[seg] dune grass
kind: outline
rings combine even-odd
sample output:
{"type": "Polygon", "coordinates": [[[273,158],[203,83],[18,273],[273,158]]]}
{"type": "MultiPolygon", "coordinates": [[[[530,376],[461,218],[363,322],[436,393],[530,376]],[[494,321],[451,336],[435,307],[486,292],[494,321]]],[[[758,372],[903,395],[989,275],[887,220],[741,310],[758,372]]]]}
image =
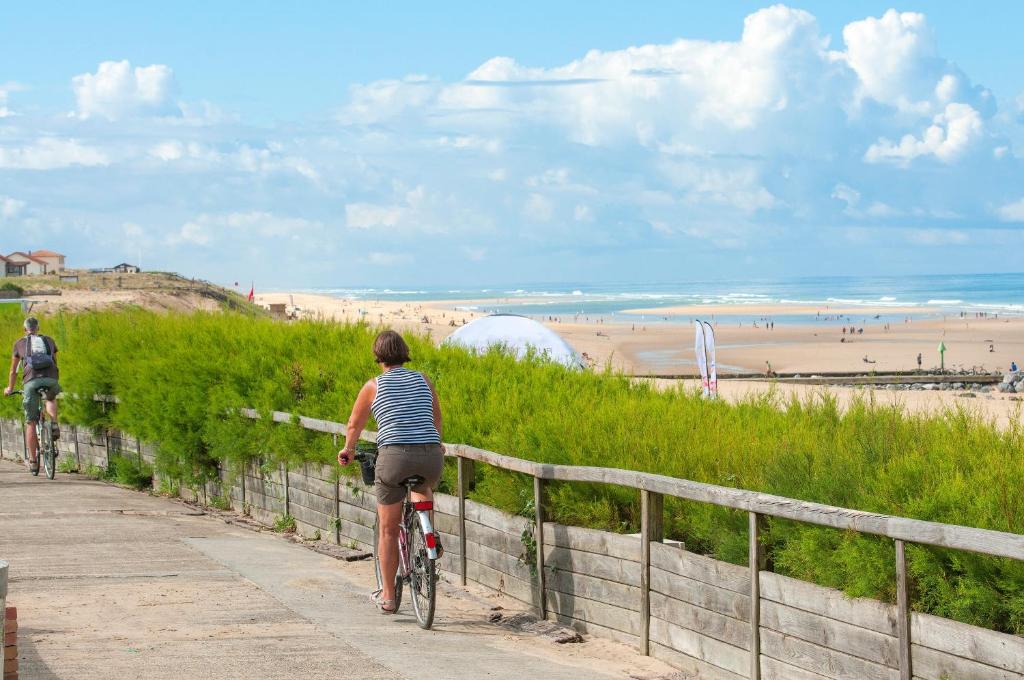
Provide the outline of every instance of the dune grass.
{"type": "MultiPolygon", "coordinates": [[[[683,389],[660,389],[610,373],[572,372],[536,359],[517,362],[497,351],[476,358],[458,349],[436,348],[425,338],[409,337],[415,368],[428,374],[436,383],[445,413],[445,439],[543,462],[628,468],[852,508],[1024,534],[1024,427],[998,428],[963,409],[936,416],[912,415],[862,399],[841,411],[827,394],[781,403],[775,394],[752,397],[740,403],[708,402],[683,389]]],[[[157,472],[193,483],[213,476],[217,462],[232,469],[250,458],[277,462],[333,461],[336,450],[331,439],[299,428],[225,415],[241,405],[345,421],[357,390],[377,370],[369,350],[376,331],[368,326],[309,321],[289,325],[238,314],[157,314],[139,310],[60,315],[44,320],[45,331],[57,338],[64,390],[82,395],[117,394],[122,403],[105,413],[90,400],[67,400],[63,416],[84,424],[111,425],[158,444],[157,472]]],[[[1024,563],[909,545],[914,605],[919,610],[1009,632],[1024,633],[1024,563]]],[[[764,539],[773,571],[843,589],[850,594],[894,601],[894,549],[891,541],[782,521],[770,521],[764,539]]],[[[746,561],[746,515],[708,505],[666,499],[666,532],[692,549],[740,564],[746,561]]],[[[557,521],[618,531],[638,531],[639,505],[636,491],[600,485],[552,484],[548,512],[557,521]]],[[[487,467],[479,473],[474,498],[512,512],[522,512],[533,497],[528,478],[487,467]]],[[[0,339],[11,344],[20,332],[17,308],[0,313],[0,339]]],[[[16,414],[15,399],[2,404],[4,415],[16,414]]]]}

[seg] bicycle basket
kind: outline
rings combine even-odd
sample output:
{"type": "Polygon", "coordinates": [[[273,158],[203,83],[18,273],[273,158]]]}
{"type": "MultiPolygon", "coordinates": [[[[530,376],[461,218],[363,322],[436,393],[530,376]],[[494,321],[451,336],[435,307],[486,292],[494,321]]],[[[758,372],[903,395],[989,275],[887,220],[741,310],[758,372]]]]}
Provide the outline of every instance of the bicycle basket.
{"type": "Polygon", "coordinates": [[[375,481],[375,466],[377,455],[377,447],[373,444],[364,444],[360,442],[356,447],[357,453],[362,454],[360,462],[362,480],[365,485],[372,486],[375,481]]]}

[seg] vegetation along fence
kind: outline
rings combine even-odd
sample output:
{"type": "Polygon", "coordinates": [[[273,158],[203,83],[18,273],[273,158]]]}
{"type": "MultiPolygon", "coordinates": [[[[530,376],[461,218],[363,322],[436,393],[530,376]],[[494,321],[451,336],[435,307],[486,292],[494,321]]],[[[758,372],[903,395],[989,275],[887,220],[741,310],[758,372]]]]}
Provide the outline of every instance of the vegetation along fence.
{"type": "MultiPolygon", "coordinates": [[[[709,679],[822,680],[995,679],[1024,678],[1024,638],[910,611],[904,546],[916,543],[1024,561],[1024,539],[1022,535],[875,514],[658,475],[608,468],[543,464],[451,443],[446,449],[458,466],[457,495],[436,494],[436,522],[447,546],[442,569],[463,584],[472,581],[500,591],[535,608],[541,616],[564,622],[584,631],[621,640],[699,677],[709,679]],[[759,535],[766,516],[884,537],[895,542],[896,604],[846,596],[841,592],[766,571],[759,535]],[[682,545],[662,540],[664,496],[727,507],[748,514],[750,563],[745,568],[688,551],[682,545]],[[548,482],[604,483],[639,490],[641,535],[625,535],[546,522],[545,493],[548,482]],[[478,463],[533,477],[533,517],[515,516],[466,498],[478,463]]],[[[190,500],[238,508],[269,524],[288,516],[301,534],[366,547],[372,542],[375,500],[359,482],[340,479],[333,467],[306,463],[297,470],[255,463],[236,471],[219,470],[218,478],[196,489],[181,489],[190,500]]],[[[127,436],[69,428],[60,446],[81,465],[107,466],[119,455],[154,462],[155,450],[127,436]]],[[[0,422],[0,456],[22,457],[21,426],[15,421],[0,422]]],[[[301,428],[343,436],[344,424],[300,416],[301,428]]],[[[273,421],[295,423],[292,414],[273,412],[273,421]]],[[[256,410],[242,409],[241,415],[260,419],[256,410]]]]}

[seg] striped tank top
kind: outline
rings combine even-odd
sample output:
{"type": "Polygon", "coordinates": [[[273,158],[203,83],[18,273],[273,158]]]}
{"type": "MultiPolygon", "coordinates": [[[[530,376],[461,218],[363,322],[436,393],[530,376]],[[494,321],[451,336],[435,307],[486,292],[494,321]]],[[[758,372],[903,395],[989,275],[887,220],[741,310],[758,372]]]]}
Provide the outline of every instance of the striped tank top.
{"type": "Polygon", "coordinates": [[[440,437],[434,423],[432,392],[423,374],[402,367],[394,367],[376,378],[377,388],[376,395],[371,405],[371,410],[378,427],[377,446],[397,444],[423,444],[440,443],[440,437]]]}

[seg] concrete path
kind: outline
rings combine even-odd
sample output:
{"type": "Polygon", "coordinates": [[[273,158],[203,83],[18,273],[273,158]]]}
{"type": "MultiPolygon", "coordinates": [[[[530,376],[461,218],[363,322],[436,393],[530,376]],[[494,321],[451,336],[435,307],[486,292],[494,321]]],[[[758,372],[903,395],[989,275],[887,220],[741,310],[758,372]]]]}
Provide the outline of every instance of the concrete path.
{"type": "Polygon", "coordinates": [[[593,639],[581,645],[560,646],[543,639],[516,634],[486,621],[491,606],[515,606],[504,599],[477,591],[440,599],[434,631],[420,631],[411,615],[379,616],[366,597],[374,580],[370,562],[344,563],[319,554],[274,535],[241,528],[176,501],[136,493],[74,475],[59,474],[55,481],[31,477],[23,467],[0,461],[0,557],[11,562],[9,602],[19,607],[21,678],[130,678],[361,678],[565,678],[679,678],[671,669],[616,643],[593,639]]]}

